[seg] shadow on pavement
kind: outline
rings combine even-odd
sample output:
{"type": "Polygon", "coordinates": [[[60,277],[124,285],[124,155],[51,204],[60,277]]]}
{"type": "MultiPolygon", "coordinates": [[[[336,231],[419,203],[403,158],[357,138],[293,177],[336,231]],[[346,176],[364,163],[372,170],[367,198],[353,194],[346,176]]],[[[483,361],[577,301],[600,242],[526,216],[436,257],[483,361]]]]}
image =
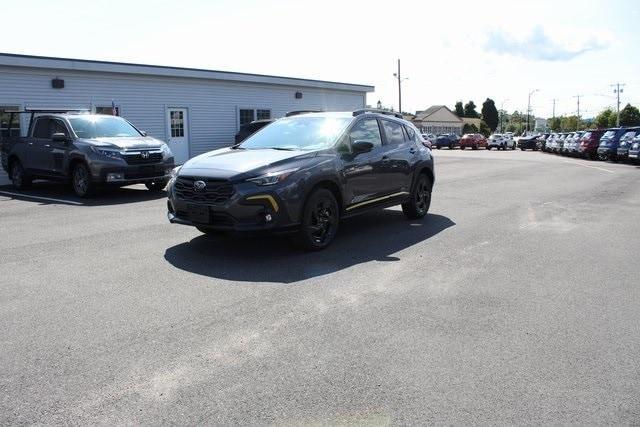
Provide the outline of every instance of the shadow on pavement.
{"type": "MultiPolygon", "coordinates": [[[[204,276],[234,281],[292,283],[310,278],[329,274],[362,263],[374,260],[391,262],[400,261],[393,254],[432,237],[444,230],[456,224],[445,216],[430,214],[421,220],[407,221],[401,211],[393,210],[382,210],[343,221],[335,240],[329,248],[319,252],[304,252],[294,247],[286,236],[251,237],[242,237],[222,235],[218,237],[199,236],[190,241],[168,248],[165,253],[165,259],[177,268],[204,276]]],[[[425,252],[425,257],[432,255],[425,252]]]]}
{"type": "Polygon", "coordinates": [[[0,186],[0,196],[13,198],[14,199],[37,204],[66,204],[80,206],[90,206],[113,205],[129,203],[134,203],[166,198],[167,196],[165,191],[148,191],[144,185],[140,184],[123,187],[105,187],[97,189],[94,195],[88,198],[80,198],[75,195],[69,185],[63,183],[47,181],[35,181],[30,189],[26,190],[18,190],[11,185],[4,186],[0,186]]]}

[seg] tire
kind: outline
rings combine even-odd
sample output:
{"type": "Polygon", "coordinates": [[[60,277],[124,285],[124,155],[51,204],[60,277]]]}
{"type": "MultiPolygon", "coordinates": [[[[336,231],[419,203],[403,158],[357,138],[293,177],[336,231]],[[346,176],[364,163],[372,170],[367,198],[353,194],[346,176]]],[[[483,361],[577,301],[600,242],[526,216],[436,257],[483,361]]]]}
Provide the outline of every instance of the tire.
{"type": "Polygon", "coordinates": [[[85,163],[77,163],[74,167],[72,172],[71,179],[71,183],[74,191],[77,196],[83,198],[88,197],[92,195],[94,190],[94,185],[92,181],[90,171],[85,163]]]}
{"type": "Polygon", "coordinates": [[[158,192],[163,191],[168,183],[168,180],[160,180],[156,181],[153,181],[145,183],[145,185],[147,189],[154,192],[158,192]]]}
{"type": "Polygon", "coordinates": [[[487,150],[489,150],[490,151],[492,147],[491,146],[487,146],[486,149],[487,150]]]}
{"type": "Polygon", "coordinates": [[[420,174],[411,195],[410,200],[402,205],[402,210],[407,219],[413,220],[423,218],[428,212],[430,206],[432,186],[433,184],[429,177],[424,174],[420,174]]]}
{"type": "Polygon", "coordinates": [[[525,151],[527,150],[523,147],[519,148],[522,150],[520,151],[525,151]]]}
{"type": "Polygon", "coordinates": [[[297,233],[294,238],[296,244],[306,250],[321,250],[327,247],[334,239],[338,229],[340,213],[338,204],[335,197],[332,192],[324,188],[318,188],[310,194],[305,203],[302,214],[300,230],[297,233]]]}
{"type": "Polygon", "coordinates": [[[478,148],[478,146],[477,145],[473,145],[472,148],[472,150],[477,150],[478,148]]]}
{"type": "Polygon", "coordinates": [[[21,164],[19,160],[14,160],[11,164],[11,169],[10,167],[12,184],[16,189],[23,190],[30,188],[32,183],[32,179],[26,172],[21,164]]]}
{"type": "Polygon", "coordinates": [[[441,146],[439,146],[435,147],[439,150],[441,149],[441,146]]]}
{"type": "Polygon", "coordinates": [[[515,150],[516,149],[516,145],[515,144],[511,146],[511,150],[515,150]]]}
{"type": "Polygon", "coordinates": [[[449,150],[453,150],[453,145],[449,144],[451,145],[448,146],[449,150]]]}
{"type": "Polygon", "coordinates": [[[466,147],[461,145],[460,148],[460,150],[464,150],[466,147]]]}

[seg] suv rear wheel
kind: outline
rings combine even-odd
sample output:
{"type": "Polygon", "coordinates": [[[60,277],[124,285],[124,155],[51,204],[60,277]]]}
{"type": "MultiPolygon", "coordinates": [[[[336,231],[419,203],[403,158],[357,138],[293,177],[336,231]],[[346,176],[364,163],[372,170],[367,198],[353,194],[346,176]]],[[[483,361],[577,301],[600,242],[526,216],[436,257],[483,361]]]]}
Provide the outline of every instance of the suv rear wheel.
{"type": "Polygon", "coordinates": [[[11,171],[11,178],[14,188],[22,190],[27,189],[31,186],[32,178],[28,175],[19,161],[13,161],[10,169],[11,171]]]}
{"type": "Polygon", "coordinates": [[[320,188],[313,191],[306,201],[303,211],[300,229],[294,239],[298,245],[308,250],[318,250],[326,248],[333,240],[337,232],[339,220],[339,208],[335,197],[332,192],[324,188],[320,188]]]}
{"type": "Polygon", "coordinates": [[[403,212],[407,218],[412,220],[419,219],[425,216],[428,212],[431,200],[432,182],[425,174],[420,174],[412,192],[410,200],[402,205],[403,212]]]}
{"type": "Polygon", "coordinates": [[[90,172],[87,166],[83,163],[77,163],[74,167],[72,173],[72,186],[74,191],[77,196],[82,197],[87,197],[92,194],[94,185],[93,185],[90,172]]]}

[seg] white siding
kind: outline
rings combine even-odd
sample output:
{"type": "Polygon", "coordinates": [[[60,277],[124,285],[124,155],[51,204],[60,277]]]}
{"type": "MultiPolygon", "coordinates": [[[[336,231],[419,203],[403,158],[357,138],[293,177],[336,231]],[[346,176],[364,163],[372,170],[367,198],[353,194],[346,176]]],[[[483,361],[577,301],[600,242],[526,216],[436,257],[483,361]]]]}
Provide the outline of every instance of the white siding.
{"type": "Polygon", "coordinates": [[[177,77],[151,76],[39,68],[23,68],[0,66],[0,105],[18,105],[23,108],[87,108],[91,106],[110,106],[113,99],[120,110],[122,116],[150,134],[161,139],[166,139],[165,112],[166,107],[186,107],[189,111],[190,156],[194,156],[212,149],[231,144],[238,127],[237,108],[264,108],[272,110],[272,117],[282,117],[287,111],[313,109],[334,111],[359,109],[365,106],[365,92],[309,87],[177,77]],[[53,89],[50,82],[54,78],[65,79],[64,89],[53,89]],[[303,92],[303,99],[295,99],[295,91],[303,92]]]}

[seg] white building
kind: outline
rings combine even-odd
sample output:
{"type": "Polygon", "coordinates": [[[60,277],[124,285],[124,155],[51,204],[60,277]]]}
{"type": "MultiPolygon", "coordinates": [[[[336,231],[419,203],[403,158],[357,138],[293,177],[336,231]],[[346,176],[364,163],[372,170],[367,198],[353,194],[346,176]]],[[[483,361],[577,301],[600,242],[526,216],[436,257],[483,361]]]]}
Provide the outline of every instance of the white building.
{"type": "Polygon", "coordinates": [[[440,134],[443,133],[453,133],[461,136],[464,123],[462,119],[461,119],[447,107],[442,105],[430,106],[427,110],[416,112],[416,117],[412,120],[415,126],[419,128],[424,133],[440,134]]]}
{"type": "MultiPolygon", "coordinates": [[[[176,156],[176,162],[181,163],[191,157],[216,148],[232,144],[240,125],[258,119],[283,117],[286,112],[296,110],[353,110],[365,107],[366,93],[375,90],[372,86],[273,76],[170,67],[7,54],[0,54],[0,132],[9,133],[8,116],[2,111],[21,109],[90,109],[94,112],[111,114],[113,102],[118,114],[126,118],[140,129],[167,142],[176,156]]],[[[28,121],[27,115],[21,115],[20,129],[13,132],[25,134],[28,121]]]]}

